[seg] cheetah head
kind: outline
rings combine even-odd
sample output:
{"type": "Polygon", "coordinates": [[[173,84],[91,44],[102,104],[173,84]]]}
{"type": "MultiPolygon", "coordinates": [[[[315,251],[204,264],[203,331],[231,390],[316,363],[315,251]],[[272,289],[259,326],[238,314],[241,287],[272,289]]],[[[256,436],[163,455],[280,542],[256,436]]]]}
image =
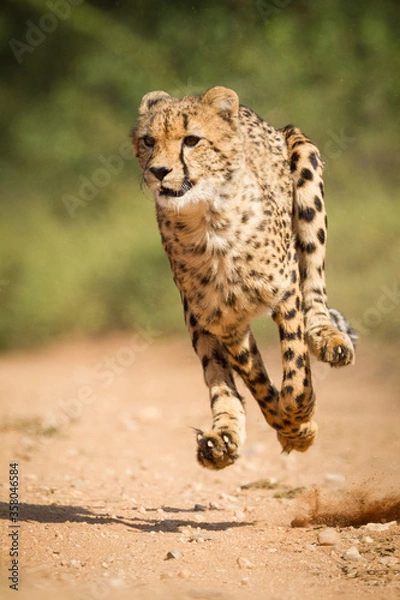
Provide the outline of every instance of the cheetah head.
{"type": "Polygon", "coordinates": [[[200,202],[214,202],[221,197],[221,192],[229,193],[227,186],[237,184],[241,162],[241,143],[238,112],[239,106],[238,95],[233,91],[223,87],[214,87],[201,96],[189,96],[181,98],[175,98],[163,91],[150,92],[143,97],[139,109],[139,116],[137,124],[133,131],[133,144],[134,152],[143,170],[144,179],[149,188],[154,192],[156,201],[161,208],[175,210],[190,207],[200,202]]]}

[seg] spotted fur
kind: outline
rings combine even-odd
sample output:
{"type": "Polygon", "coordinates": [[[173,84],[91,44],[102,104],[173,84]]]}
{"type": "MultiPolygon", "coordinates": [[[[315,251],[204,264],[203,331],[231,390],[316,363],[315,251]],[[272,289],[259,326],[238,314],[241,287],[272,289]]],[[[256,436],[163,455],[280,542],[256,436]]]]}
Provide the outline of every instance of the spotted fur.
{"type": "Polygon", "coordinates": [[[311,377],[309,350],[334,367],[354,363],[354,336],[342,314],[327,307],[324,268],[327,229],[320,152],[300,130],[292,126],[275,130],[250,109],[240,105],[235,91],[216,86],[201,96],[174,98],[161,90],[144,95],[140,106],[138,122],[133,132],[134,151],[143,170],[145,182],[154,193],[158,223],[164,249],[169,259],[175,282],[181,295],[186,322],[194,348],[201,361],[210,396],[213,422],[210,432],[197,431],[197,455],[201,465],[216,469],[232,464],[238,457],[245,438],[245,413],[243,399],[237,390],[233,373],[238,373],[258,403],[266,420],[275,430],[284,451],[304,451],[313,443],[317,429],[314,421],[315,401],[311,377]],[[250,329],[250,320],[266,311],[271,314],[279,329],[283,369],[283,377],[280,392],[271,382],[250,329]]]}

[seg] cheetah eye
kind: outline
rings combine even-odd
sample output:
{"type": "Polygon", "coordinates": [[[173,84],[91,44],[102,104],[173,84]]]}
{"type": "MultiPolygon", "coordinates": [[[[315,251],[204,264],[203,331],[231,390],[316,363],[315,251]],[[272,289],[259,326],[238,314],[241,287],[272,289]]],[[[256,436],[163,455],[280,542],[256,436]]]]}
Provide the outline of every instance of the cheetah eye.
{"type": "Polygon", "coordinates": [[[184,144],[189,147],[193,147],[197,145],[201,138],[197,136],[191,135],[184,137],[183,142],[184,144]]]}
{"type": "Polygon", "coordinates": [[[151,136],[144,136],[142,139],[145,146],[149,148],[150,148],[154,147],[155,143],[155,139],[151,136]]]}

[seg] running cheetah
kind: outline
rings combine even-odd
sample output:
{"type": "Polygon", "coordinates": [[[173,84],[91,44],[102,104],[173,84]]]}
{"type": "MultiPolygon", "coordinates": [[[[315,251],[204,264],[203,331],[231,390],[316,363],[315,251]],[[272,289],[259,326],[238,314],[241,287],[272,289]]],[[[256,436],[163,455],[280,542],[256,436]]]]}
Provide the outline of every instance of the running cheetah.
{"type": "Polygon", "coordinates": [[[339,311],[327,308],[324,268],[327,228],[322,175],[323,167],[318,149],[300,130],[291,125],[276,130],[248,108],[239,104],[238,95],[232,90],[218,86],[199,96],[175,98],[163,91],[149,92],[141,100],[137,125],[133,131],[133,149],[142,168],[145,182],[154,193],[157,218],[164,249],[169,259],[175,283],[181,295],[185,318],[194,349],[200,358],[210,395],[213,423],[210,432],[197,431],[197,458],[203,466],[213,469],[225,468],[237,459],[245,439],[245,412],[243,399],[236,389],[233,371],[240,375],[256,400],[268,424],[275,429],[284,452],[307,450],[315,439],[317,427],[313,419],[315,400],[311,378],[309,350],[320,360],[337,367],[353,364],[355,355],[355,334],[339,311]],[[279,329],[284,378],[279,392],[269,378],[250,328],[250,320],[265,312],[271,314],[279,329]]]}

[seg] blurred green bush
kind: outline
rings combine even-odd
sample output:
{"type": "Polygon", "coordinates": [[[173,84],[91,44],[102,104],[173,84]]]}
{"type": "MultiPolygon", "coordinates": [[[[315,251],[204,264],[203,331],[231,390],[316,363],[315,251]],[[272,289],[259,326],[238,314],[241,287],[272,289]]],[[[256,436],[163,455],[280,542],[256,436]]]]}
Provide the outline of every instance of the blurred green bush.
{"type": "Polygon", "coordinates": [[[2,189],[0,200],[0,349],[8,349],[43,344],[55,337],[78,333],[97,334],[113,329],[149,327],[165,334],[184,330],[179,301],[159,239],[150,192],[142,186],[140,173],[129,151],[129,134],[141,96],[152,89],[165,89],[176,96],[201,92],[217,83],[234,88],[242,100],[277,128],[291,122],[301,127],[319,146],[326,163],[327,204],[330,223],[327,268],[330,304],[344,310],[365,336],[394,340],[399,334],[399,229],[398,172],[400,43],[398,34],[399,16],[397,1],[350,3],[343,0],[254,0],[224,0],[220,2],[137,1],[128,6],[119,2],[71,0],[4,0],[1,9],[1,102],[2,108],[0,162],[2,189]]]}

